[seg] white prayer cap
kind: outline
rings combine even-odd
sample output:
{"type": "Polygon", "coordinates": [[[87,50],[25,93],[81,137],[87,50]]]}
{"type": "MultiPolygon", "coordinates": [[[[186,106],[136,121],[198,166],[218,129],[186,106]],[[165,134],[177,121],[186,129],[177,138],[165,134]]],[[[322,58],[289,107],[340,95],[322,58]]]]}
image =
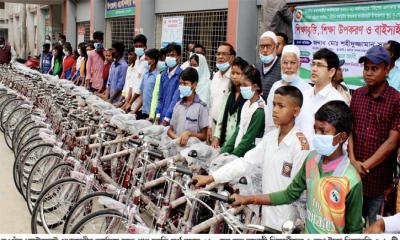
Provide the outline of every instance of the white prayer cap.
{"type": "Polygon", "coordinates": [[[274,42],[276,44],[278,43],[277,38],[274,32],[270,31],[268,31],[264,32],[261,36],[260,39],[267,37],[271,38],[274,42]]]}
{"type": "Polygon", "coordinates": [[[294,53],[299,59],[300,57],[300,51],[298,47],[294,45],[288,45],[284,46],[284,47],[282,51],[282,56],[286,54],[287,53],[294,53]]]}

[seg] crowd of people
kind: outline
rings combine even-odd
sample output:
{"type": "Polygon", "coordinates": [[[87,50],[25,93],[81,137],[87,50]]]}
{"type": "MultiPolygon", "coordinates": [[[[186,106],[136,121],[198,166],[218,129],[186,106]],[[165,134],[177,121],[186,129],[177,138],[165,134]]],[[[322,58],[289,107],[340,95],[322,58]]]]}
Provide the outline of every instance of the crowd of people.
{"type": "MultiPolygon", "coordinates": [[[[396,167],[400,157],[400,43],[393,41],[371,47],[359,61],[363,66],[364,86],[352,91],[344,84],[342,67],[344,63],[335,52],[326,48],[320,49],[313,54],[310,79],[300,79],[300,51],[297,46],[288,44],[288,39],[285,34],[268,31],[260,36],[258,49],[260,61],[254,66],[237,55],[233,46],[226,42],[219,43],[216,53],[216,72],[212,71],[206,60],[204,47],[198,43],[189,43],[184,54],[179,44],[171,43],[160,49],[148,49],[145,35],[136,35],[132,46],[126,46],[120,42],[114,42],[111,49],[103,49],[103,32],[93,32],[93,40],[80,44],[75,51],[62,34],[57,44],[44,43],[40,63],[40,71],[72,81],[77,85],[84,86],[98,96],[140,119],[146,119],[154,123],[169,126],[168,135],[171,139],[179,139],[181,145],[185,147],[190,137],[195,137],[219,150],[222,157],[229,155],[236,158],[208,176],[193,176],[197,181],[196,187],[201,187],[212,182],[228,182],[237,177],[252,175],[254,167],[262,167],[262,194],[248,196],[234,194],[234,205],[262,205],[262,224],[280,231],[283,221],[295,218],[296,210],[292,203],[304,197],[306,213],[306,231],[310,233],[360,233],[368,226],[366,232],[400,231],[400,215],[377,220],[386,208],[388,192],[395,191],[396,167]],[[188,61],[182,62],[185,54],[188,61]]],[[[0,59],[2,54],[0,42],[0,59]]]]}

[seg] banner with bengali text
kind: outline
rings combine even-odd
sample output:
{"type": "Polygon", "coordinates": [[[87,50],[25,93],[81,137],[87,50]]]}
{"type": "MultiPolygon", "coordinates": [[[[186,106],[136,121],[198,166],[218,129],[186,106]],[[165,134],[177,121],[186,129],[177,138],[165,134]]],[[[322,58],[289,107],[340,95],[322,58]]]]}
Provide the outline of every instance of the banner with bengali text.
{"type": "Polygon", "coordinates": [[[324,47],[328,48],[334,51],[338,54],[339,58],[345,60],[345,64],[342,66],[345,82],[352,88],[356,88],[364,85],[362,75],[363,65],[358,63],[358,59],[365,54],[368,49],[375,45],[381,45],[390,40],[400,41],[400,2],[392,2],[390,3],[346,4],[336,5],[300,6],[295,9],[293,21],[293,26],[294,44],[300,48],[302,66],[300,74],[303,79],[310,79],[310,65],[313,53],[324,47]]]}

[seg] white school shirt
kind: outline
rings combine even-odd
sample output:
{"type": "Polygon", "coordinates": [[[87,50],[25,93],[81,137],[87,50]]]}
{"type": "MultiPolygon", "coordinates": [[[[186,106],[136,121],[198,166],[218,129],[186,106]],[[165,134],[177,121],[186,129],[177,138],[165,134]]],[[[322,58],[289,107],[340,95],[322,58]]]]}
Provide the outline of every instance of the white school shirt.
{"type": "Polygon", "coordinates": [[[273,100],[275,91],[280,87],[285,85],[297,87],[301,92],[304,96],[305,91],[312,88],[312,86],[305,81],[307,80],[302,79],[298,79],[290,83],[287,83],[282,80],[275,82],[272,86],[267,99],[267,105],[265,109],[265,134],[271,131],[272,130],[278,128],[274,125],[272,114],[273,116],[273,100]]]}
{"type": "MultiPolygon", "coordinates": [[[[254,148],[246,153],[243,158],[239,158],[227,164],[215,171],[212,175],[216,183],[225,183],[244,176],[248,176],[252,174],[252,170],[260,166],[262,167],[262,190],[263,194],[284,190],[287,188],[301,168],[310,151],[308,150],[302,150],[302,146],[300,141],[296,134],[300,131],[295,126],[278,145],[278,140],[280,129],[275,129],[265,135],[259,144],[254,148]]],[[[296,216],[296,206],[289,205],[271,206],[262,206],[262,224],[280,231],[283,223],[289,220],[295,220],[296,216]]]]}
{"type": "Polygon", "coordinates": [[[313,149],[312,140],[315,134],[314,127],[315,120],[314,117],[315,113],[319,110],[321,106],[330,101],[336,100],[345,101],[344,97],[331,85],[333,84],[329,84],[326,86],[316,94],[314,93],[315,87],[312,88],[305,91],[303,95],[303,105],[300,112],[299,116],[296,118],[295,123],[297,127],[306,137],[310,145],[310,148],[313,149]]]}
{"type": "Polygon", "coordinates": [[[400,233],[400,213],[396,213],[398,214],[388,217],[384,217],[383,220],[385,224],[385,233],[400,233]]]}

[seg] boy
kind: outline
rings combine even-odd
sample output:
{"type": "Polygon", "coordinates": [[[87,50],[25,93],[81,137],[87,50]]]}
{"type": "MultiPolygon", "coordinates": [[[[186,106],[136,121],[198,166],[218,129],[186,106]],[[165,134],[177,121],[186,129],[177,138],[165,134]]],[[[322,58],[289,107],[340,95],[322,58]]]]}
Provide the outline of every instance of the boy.
{"type": "Polygon", "coordinates": [[[315,150],[309,154],[300,170],[286,190],[263,195],[246,196],[234,195],[235,201],[231,204],[235,206],[252,204],[261,205],[279,205],[291,203],[298,199],[304,190],[307,190],[307,197],[306,232],[314,234],[355,233],[361,233],[363,227],[362,214],[362,183],[359,175],[342,148],[350,133],[352,125],[352,120],[350,108],[342,101],[330,101],[321,107],[315,114],[315,122],[314,126],[316,134],[313,139],[313,143],[315,150]]]}
{"type": "Polygon", "coordinates": [[[125,104],[125,97],[127,96],[129,88],[128,86],[130,82],[133,78],[135,74],[135,71],[137,56],[135,52],[135,48],[129,48],[127,52],[128,58],[128,67],[126,75],[125,82],[121,95],[122,97],[120,102],[115,106],[120,107],[125,111],[129,111],[129,109],[125,109],[121,107],[125,104]]]}
{"type": "Polygon", "coordinates": [[[167,69],[162,73],[161,78],[159,90],[158,103],[156,111],[156,123],[164,126],[168,125],[172,115],[172,111],[175,105],[179,98],[179,94],[174,94],[177,92],[179,83],[179,77],[182,71],[179,64],[181,57],[181,46],[175,43],[171,43],[167,45],[167,53],[166,60],[167,69]]]}
{"type": "Polygon", "coordinates": [[[357,89],[353,94],[350,106],[354,119],[354,126],[352,130],[352,134],[349,140],[349,156],[353,164],[363,177],[364,193],[364,204],[363,215],[370,225],[376,221],[376,215],[380,213],[381,207],[384,201],[384,191],[390,187],[393,181],[393,174],[396,167],[396,153],[400,140],[400,93],[390,86],[387,81],[387,77],[390,70],[390,57],[384,48],[379,46],[374,46],[367,51],[366,55],[359,59],[359,63],[364,63],[363,77],[367,86],[357,89]]]}
{"type": "Polygon", "coordinates": [[[118,102],[120,99],[126,76],[128,65],[123,57],[124,53],[125,45],[121,42],[116,42],[112,44],[112,54],[114,61],[112,64],[109,75],[107,85],[106,93],[105,95],[110,103],[114,104],[118,102]]]}
{"type": "Polygon", "coordinates": [[[146,71],[144,75],[139,89],[140,97],[138,102],[134,109],[131,113],[138,115],[137,119],[146,119],[149,117],[154,87],[158,73],[157,64],[159,51],[156,49],[150,49],[146,51],[145,56],[144,67],[146,71]],[[139,111],[141,107],[142,111],[139,111]]]}
{"type": "MultiPolygon", "coordinates": [[[[262,183],[262,192],[265,193],[285,189],[290,183],[301,167],[305,158],[309,154],[307,141],[294,125],[296,116],[298,116],[303,100],[301,92],[295,86],[284,86],[276,89],[273,102],[273,113],[275,124],[280,126],[266,134],[258,145],[248,152],[243,158],[239,158],[227,164],[216,171],[210,176],[194,176],[193,178],[199,180],[195,187],[200,187],[214,181],[222,183],[231,181],[238,178],[252,174],[254,169],[261,166],[263,170],[262,183]]],[[[282,224],[288,219],[295,220],[296,216],[296,208],[291,205],[285,205],[281,206],[262,206],[262,224],[274,229],[281,231],[282,224]]]]}
{"type": "Polygon", "coordinates": [[[207,129],[208,125],[208,112],[206,103],[202,102],[196,93],[195,90],[197,86],[198,78],[198,72],[193,68],[189,67],[183,71],[180,76],[180,80],[179,91],[181,96],[181,100],[177,102],[174,108],[170,125],[167,133],[169,137],[173,139],[180,138],[180,145],[185,147],[190,137],[195,137],[202,141],[206,140],[207,129]]]}

